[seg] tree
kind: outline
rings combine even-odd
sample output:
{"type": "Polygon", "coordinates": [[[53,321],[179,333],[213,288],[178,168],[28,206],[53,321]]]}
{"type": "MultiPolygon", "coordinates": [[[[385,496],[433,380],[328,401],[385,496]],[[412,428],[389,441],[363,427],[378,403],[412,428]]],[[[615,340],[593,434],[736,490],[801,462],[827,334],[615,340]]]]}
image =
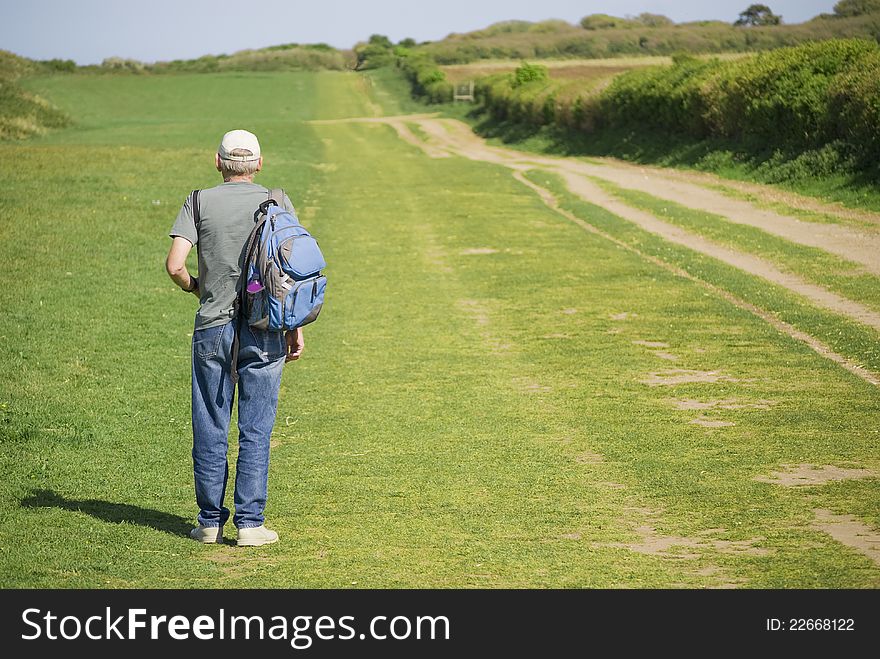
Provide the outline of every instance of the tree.
{"type": "Polygon", "coordinates": [[[362,70],[368,68],[377,68],[389,63],[391,59],[392,49],[392,43],[388,37],[383,35],[374,34],[369,37],[367,44],[362,42],[355,45],[353,49],[357,58],[355,68],[355,70],[362,70]]]}
{"type": "Polygon", "coordinates": [[[644,12],[638,15],[635,19],[635,21],[647,27],[664,27],[673,25],[675,23],[670,19],[663,15],[644,12]]]}
{"type": "Polygon", "coordinates": [[[368,42],[371,45],[389,49],[391,48],[393,44],[387,36],[378,34],[374,34],[369,37],[368,42]]]}
{"type": "Polygon", "coordinates": [[[745,10],[739,14],[739,18],[734,23],[735,26],[760,26],[779,25],[783,17],[775,15],[767,5],[759,4],[752,4],[745,10]]]}
{"type": "Polygon", "coordinates": [[[880,0],[841,0],[834,5],[833,11],[835,17],[847,17],[858,16],[866,14],[880,12],[880,0]]]}
{"type": "Polygon", "coordinates": [[[581,27],[587,30],[595,30],[616,28],[623,27],[628,21],[624,19],[604,14],[592,14],[581,19],[580,23],[581,27]]]}

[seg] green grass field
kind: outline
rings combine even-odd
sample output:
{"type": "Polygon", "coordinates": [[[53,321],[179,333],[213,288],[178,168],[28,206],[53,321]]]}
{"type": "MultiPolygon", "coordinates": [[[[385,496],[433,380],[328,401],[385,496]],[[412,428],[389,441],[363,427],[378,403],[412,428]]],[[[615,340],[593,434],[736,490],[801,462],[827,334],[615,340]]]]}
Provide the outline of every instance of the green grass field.
{"type": "MultiPolygon", "coordinates": [[[[365,116],[378,106],[390,114],[411,109],[355,74],[326,72],[157,76],[68,76],[27,80],[26,85],[72,115],[75,126],[24,142],[0,143],[0,165],[6,184],[0,198],[0,260],[4,264],[0,322],[0,584],[4,587],[830,587],[879,587],[879,563],[820,529],[823,509],[874,530],[880,525],[880,391],[710,291],[560,217],[502,167],[458,158],[431,159],[381,124],[308,124],[307,120],[365,116]],[[199,545],[185,536],[195,519],[190,452],[189,354],[195,299],[177,291],[163,270],[168,230],[188,191],[218,182],[212,159],[220,135],[237,126],[260,135],[266,164],[257,182],[285,188],[328,257],[328,300],[319,322],[307,329],[304,359],[286,366],[272,451],[267,518],[282,542],[259,550],[199,545]],[[862,469],[861,475],[807,488],[759,481],[787,463],[862,469]],[[706,382],[662,384],[674,369],[715,374],[706,382]]],[[[573,213],[638,248],[683,265],[689,259],[595,206],[567,201],[573,213]]],[[[876,336],[785,298],[782,310],[821,327],[827,341],[839,331],[851,354],[876,358],[876,336]]],[[[766,245],[797,270],[877,305],[876,292],[810,264],[810,252],[766,245]]],[[[703,259],[692,265],[754,303],[760,286],[703,259]]],[[[707,220],[670,207],[670,220],[708,232],[707,220]]],[[[746,245],[755,235],[737,228],[724,238],[746,245]]]]}

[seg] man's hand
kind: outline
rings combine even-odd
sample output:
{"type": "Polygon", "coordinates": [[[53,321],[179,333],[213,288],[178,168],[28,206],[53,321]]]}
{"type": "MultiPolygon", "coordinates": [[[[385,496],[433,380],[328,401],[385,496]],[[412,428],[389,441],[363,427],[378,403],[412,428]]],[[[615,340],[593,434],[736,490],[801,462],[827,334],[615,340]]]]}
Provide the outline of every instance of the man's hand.
{"type": "Polygon", "coordinates": [[[285,363],[299,359],[302,353],[304,346],[303,331],[301,327],[294,330],[288,330],[285,335],[286,347],[286,356],[285,363]]]}

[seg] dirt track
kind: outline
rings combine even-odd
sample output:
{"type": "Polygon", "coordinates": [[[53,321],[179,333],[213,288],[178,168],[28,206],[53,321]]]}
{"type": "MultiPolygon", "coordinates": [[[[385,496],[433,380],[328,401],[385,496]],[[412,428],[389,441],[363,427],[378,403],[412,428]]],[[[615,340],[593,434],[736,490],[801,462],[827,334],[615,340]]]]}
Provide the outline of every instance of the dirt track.
{"type": "MultiPolygon", "coordinates": [[[[535,163],[565,173],[603,179],[621,187],[639,191],[695,209],[723,216],[733,222],[756,227],[795,243],[821,249],[859,264],[873,274],[880,274],[880,236],[840,225],[807,222],[757,207],[749,202],[728,197],[721,193],[652,169],[622,166],[607,160],[602,164],[592,164],[568,158],[552,158],[533,155],[488,145],[466,125],[458,121],[421,115],[407,120],[420,126],[434,141],[434,146],[471,159],[488,161],[520,168],[521,164],[535,163]]],[[[403,122],[399,117],[387,122],[396,126],[403,122]]]]}
{"type": "MultiPolygon", "coordinates": [[[[434,159],[453,155],[504,166],[514,170],[518,180],[539,192],[545,203],[565,215],[551,195],[518,174],[529,169],[545,169],[561,175],[571,192],[665,239],[707,255],[797,293],[819,306],[880,330],[880,313],[789,272],[784,272],[767,260],[745,252],[724,246],[632,207],[601,188],[593,180],[602,179],[626,189],[636,190],[691,208],[722,216],[732,222],[756,227],[794,243],[820,249],[858,264],[867,272],[880,276],[880,233],[864,231],[840,224],[807,222],[758,207],[750,202],[731,198],[690,181],[679,172],[637,167],[607,159],[595,164],[569,158],[542,156],[489,145],[462,122],[428,114],[331,120],[314,123],[362,122],[387,124],[393,127],[401,139],[419,148],[434,159]],[[417,126],[429,138],[425,142],[410,129],[411,124],[417,126]]],[[[778,329],[809,344],[813,349],[875,384],[880,384],[876,376],[849,362],[816,340],[791,327],[772,322],[778,329]]],[[[840,211],[836,207],[813,201],[810,209],[833,215],[840,211]]],[[[869,224],[880,223],[880,218],[870,213],[861,213],[859,218],[869,224]]],[[[749,308],[769,322],[768,314],[749,308]]]]}

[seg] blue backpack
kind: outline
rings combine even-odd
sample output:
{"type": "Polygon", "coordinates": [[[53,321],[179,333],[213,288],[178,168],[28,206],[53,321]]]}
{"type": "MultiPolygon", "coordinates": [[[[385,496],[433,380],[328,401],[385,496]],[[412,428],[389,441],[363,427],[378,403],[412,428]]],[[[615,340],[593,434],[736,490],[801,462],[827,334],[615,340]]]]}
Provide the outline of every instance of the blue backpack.
{"type": "Polygon", "coordinates": [[[285,210],[279,205],[284,198],[282,189],[270,190],[268,200],[262,203],[254,214],[255,225],[247,241],[243,261],[239,313],[253,328],[267,330],[291,330],[313,322],[319,315],[324,301],[326,278],[321,272],[326,263],[317,242],[299,222],[295,214],[285,210]]]}

